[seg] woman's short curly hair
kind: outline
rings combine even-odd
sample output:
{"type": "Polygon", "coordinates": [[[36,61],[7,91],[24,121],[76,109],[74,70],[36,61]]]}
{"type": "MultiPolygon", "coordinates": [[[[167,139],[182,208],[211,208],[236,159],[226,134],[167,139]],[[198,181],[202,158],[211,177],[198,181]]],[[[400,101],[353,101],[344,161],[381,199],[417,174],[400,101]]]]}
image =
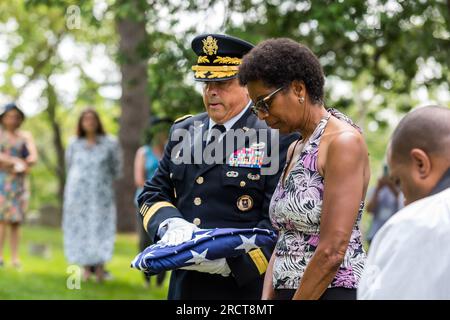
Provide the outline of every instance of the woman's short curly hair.
{"type": "Polygon", "coordinates": [[[294,41],[288,38],[277,38],[264,41],[259,44],[243,57],[243,61],[239,69],[239,80],[242,86],[250,82],[260,80],[266,85],[272,87],[280,87],[286,85],[295,80],[303,82],[307,90],[309,97],[313,103],[323,103],[324,74],[318,58],[314,54],[309,48],[294,41]]]}

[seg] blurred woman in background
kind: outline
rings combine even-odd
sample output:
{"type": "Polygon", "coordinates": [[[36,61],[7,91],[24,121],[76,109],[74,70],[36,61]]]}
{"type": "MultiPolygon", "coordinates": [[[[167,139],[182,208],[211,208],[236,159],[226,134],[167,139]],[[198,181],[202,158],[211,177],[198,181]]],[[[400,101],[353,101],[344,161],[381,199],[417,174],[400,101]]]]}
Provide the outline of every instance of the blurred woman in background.
{"type": "Polygon", "coordinates": [[[116,139],[106,134],[98,114],[95,110],[88,108],[82,112],[77,124],[77,135],[70,143],[66,151],[67,180],[65,188],[63,213],[64,251],[69,263],[81,265],[84,269],[83,280],[88,280],[94,270],[98,282],[103,281],[105,276],[104,264],[112,258],[116,228],[116,209],[113,182],[120,176],[122,160],[121,149],[116,139]]]}
{"type": "MultiPolygon", "coordinates": [[[[169,129],[172,122],[168,119],[164,118],[155,118],[150,122],[148,130],[146,130],[144,142],[145,144],[138,149],[135,156],[134,171],[134,176],[135,184],[137,188],[136,193],[136,198],[142,192],[145,181],[150,180],[158,167],[158,164],[163,155],[165,145],[167,142],[169,129]]],[[[143,227],[139,212],[137,210],[137,220],[139,236],[139,251],[141,252],[152,243],[147,233],[143,227]]],[[[165,271],[157,275],[156,280],[158,286],[161,286],[165,278],[165,271]]],[[[150,275],[144,273],[144,278],[146,287],[150,286],[150,275]]]]}
{"type": "Polygon", "coordinates": [[[383,176],[378,179],[377,185],[374,190],[367,205],[367,212],[371,213],[373,217],[370,228],[366,237],[369,244],[370,245],[375,235],[388,220],[398,211],[403,208],[403,204],[404,198],[398,186],[390,179],[387,164],[383,164],[383,176]]]}
{"type": "Polygon", "coordinates": [[[20,235],[19,230],[21,224],[24,220],[27,207],[28,194],[26,188],[25,179],[30,167],[38,160],[37,150],[31,133],[19,130],[25,118],[24,114],[15,103],[8,103],[2,110],[0,114],[0,122],[1,126],[0,133],[0,267],[4,265],[3,250],[6,234],[6,225],[10,226],[11,261],[14,268],[20,268],[21,265],[18,252],[20,235]]]}

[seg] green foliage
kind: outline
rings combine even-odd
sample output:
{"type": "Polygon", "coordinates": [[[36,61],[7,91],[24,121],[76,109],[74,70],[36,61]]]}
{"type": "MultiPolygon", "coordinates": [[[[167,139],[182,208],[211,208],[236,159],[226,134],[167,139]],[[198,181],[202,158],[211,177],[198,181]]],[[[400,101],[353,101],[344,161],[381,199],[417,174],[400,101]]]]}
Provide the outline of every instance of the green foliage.
{"type": "Polygon", "coordinates": [[[364,130],[370,154],[373,182],[379,174],[389,136],[396,119],[418,104],[418,100],[412,96],[412,92],[423,87],[428,89],[429,99],[450,107],[450,101],[440,97],[437,88],[448,92],[450,77],[449,67],[450,57],[450,23],[448,1],[385,1],[360,1],[354,0],[338,1],[320,0],[316,1],[245,0],[241,1],[228,1],[228,17],[226,23],[226,32],[254,43],[258,43],[268,38],[279,37],[290,37],[308,46],[319,57],[327,77],[326,103],[343,111],[351,116],[364,130]],[[336,82],[329,82],[331,78],[350,83],[351,92],[334,97],[330,91],[340,90],[335,88],[336,82]],[[235,23],[233,17],[239,16],[243,17],[243,23],[235,23]],[[423,65],[428,65],[428,70],[424,73],[423,65]]]}
{"type": "Polygon", "coordinates": [[[194,55],[192,51],[185,41],[178,40],[172,35],[159,33],[154,35],[157,40],[152,42],[152,56],[149,61],[149,86],[150,98],[152,106],[152,114],[159,116],[168,116],[173,119],[186,114],[194,114],[203,111],[203,103],[200,94],[193,88],[192,81],[192,74],[190,68],[194,59],[194,55]]]}
{"type": "MultiPolygon", "coordinates": [[[[8,40],[7,55],[0,63],[6,66],[1,94],[10,100],[23,98],[28,87],[40,85],[42,92],[37,104],[42,111],[27,120],[24,127],[34,134],[41,159],[31,173],[30,181],[31,191],[31,210],[36,210],[41,206],[47,204],[57,204],[58,186],[55,174],[64,170],[57,161],[55,145],[55,124],[61,128],[64,146],[67,142],[69,136],[74,134],[77,118],[82,108],[93,106],[98,110],[109,132],[117,133],[119,110],[117,103],[104,98],[100,93],[103,83],[96,82],[89,74],[89,70],[84,70],[84,64],[93,58],[95,50],[104,47],[110,54],[112,45],[117,41],[113,25],[114,20],[105,13],[101,23],[94,23],[95,18],[92,0],[79,3],[75,1],[15,1],[13,6],[10,1],[0,0],[0,24],[11,24],[12,28],[0,29],[0,34],[8,40]],[[65,54],[70,52],[60,50],[63,43],[69,43],[74,50],[78,50],[86,54],[87,61],[74,56],[78,59],[68,60],[65,54]],[[79,75],[76,83],[61,83],[61,76],[69,73],[74,73],[79,75]],[[80,25],[71,26],[70,5],[76,5],[78,9],[74,18],[80,18],[80,25]],[[75,95],[75,102],[66,97],[67,93],[75,95]],[[19,85],[13,80],[19,77],[21,81],[19,85]]],[[[24,109],[28,109],[28,105],[22,105],[24,109]]]]}
{"type": "MultiPolygon", "coordinates": [[[[289,37],[307,45],[320,58],[327,76],[336,76],[343,80],[357,82],[360,77],[364,76],[366,86],[373,87],[376,92],[386,97],[377,107],[384,108],[395,106],[396,94],[409,94],[421,85],[434,86],[449,82],[450,78],[449,66],[450,58],[450,26],[449,11],[445,1],[332,1],[325,0],[312,1],[230,1],[233,6],[228,12],[237,12],[250,17],[244,20],[244,24],[234,24],[230,18],[227,31],[255,43],[271,37],[289,37]],[[430,60],[440,65],[441,71],[435,73],[424,81],[415,81],[421,63],[430,60]]],[[[415,105],[411,98],[408,109],[397,110],[403,112],[409,110],[415,105]]]]}

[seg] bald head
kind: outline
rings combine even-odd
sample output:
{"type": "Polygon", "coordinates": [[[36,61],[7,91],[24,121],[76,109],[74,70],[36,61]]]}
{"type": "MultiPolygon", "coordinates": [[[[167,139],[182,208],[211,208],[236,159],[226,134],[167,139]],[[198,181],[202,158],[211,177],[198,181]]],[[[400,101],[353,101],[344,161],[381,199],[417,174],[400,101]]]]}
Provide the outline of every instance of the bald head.
{"type": "Polygon", "coordinates": [[[431,157],[446,157],[450,159],[450,109],[438,106],[427,106],[415,110],[407,114],[399,123],[392,136],[390,148],[392,158],[396,160],[407,160],[412,149],[416,148],[422,150],[431,157]]]}
{"type": "Polygon", "coordinates": [[[394,132],[390,144],[390,149],[388,155],[388,160],[391,172],[391,176],[399,185],[405,197],[406,204],[428,196],[443,176],[450,166],[450,109],[436,106],[428,106],[412,111],[403,118],[394,132]]]}

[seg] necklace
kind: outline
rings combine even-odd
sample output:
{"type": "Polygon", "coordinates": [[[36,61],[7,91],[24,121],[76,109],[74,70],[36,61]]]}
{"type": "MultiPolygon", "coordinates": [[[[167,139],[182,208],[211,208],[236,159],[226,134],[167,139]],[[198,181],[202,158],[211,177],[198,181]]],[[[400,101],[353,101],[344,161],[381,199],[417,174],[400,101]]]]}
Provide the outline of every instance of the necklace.
{"type": "Polygon", "coordinates": [[[297,146],[300,141],[304,141],[302,148],[299,153],[300,156],[306,145],[308,140],[306,139],[302,139],[302,137],[300,137],[295,143],[294,147],[289,158],[288,157],[283,175],[282,186],[285,187],[287,177],[292,169],[293,168],[289,168],[294,157],[297,146]]]}
{"type": "Polygon", "coordinates": [[[289,168],[294,157],[297,146],[300,141],[303,141],[303,145],[300,151],[299,152],[299,157],[300,157],[309,141],[310,138],[314,133],[315,132],[322,121],[329,118],[329,114],[327,113],[326,115],[321,118],[319,122],[314,131],[303,139],[303,137],[301,137],[297,140],[291,153],[290,157],[287,158],[286,165],[283,174],[282,179],[283,177],[282,184],[283,188],[285,187],[286,181],[289,174],[292,168],[289,168]],[[289,169],[289,173],[288,172],[289,169]]]}

